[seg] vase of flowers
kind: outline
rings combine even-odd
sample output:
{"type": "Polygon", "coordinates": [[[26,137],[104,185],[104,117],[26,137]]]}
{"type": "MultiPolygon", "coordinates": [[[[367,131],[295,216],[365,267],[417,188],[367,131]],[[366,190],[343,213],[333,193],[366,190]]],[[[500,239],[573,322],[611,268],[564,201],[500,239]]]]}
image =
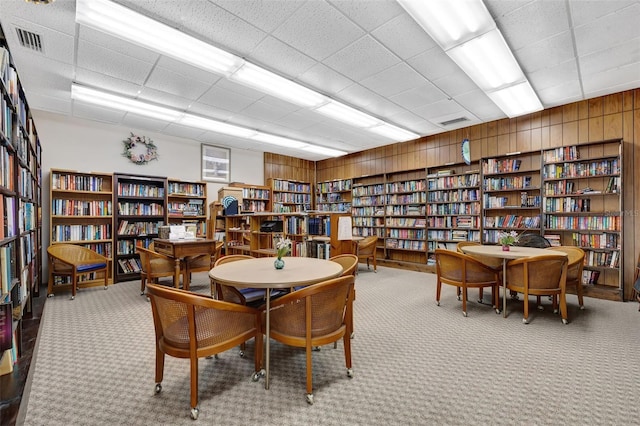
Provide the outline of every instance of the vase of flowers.
{"type": "Polygon", "coordinates": [[[274,262],[275,269],[284,269],[285,263],[282,258],[290,252],[291,248],[291,240],[280,237],[276,243],[276,252],[277,258],[274,262]]]}
{"type": "Polygon", "coordinates": [[[518,242],[519,236],[515,231],[505,232],[507,231],[503,231],[498,234],[498,241],[502,246],[502,251],[509,251],[511,246],[518,242]]]}

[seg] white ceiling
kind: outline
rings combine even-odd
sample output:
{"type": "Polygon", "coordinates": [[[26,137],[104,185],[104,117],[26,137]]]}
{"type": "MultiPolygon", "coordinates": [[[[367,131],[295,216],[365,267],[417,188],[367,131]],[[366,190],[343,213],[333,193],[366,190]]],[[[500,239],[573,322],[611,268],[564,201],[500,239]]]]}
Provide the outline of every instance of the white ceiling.
{"type": "MultiPolygon", "coordinates": [[[[370,114],[424,136],[506,117],[474,83],[460,70],[395,0],[118,0],[122,4],[370,114]],[[469,120],[446,127],[439,123],[463,116],[469,120]]],[[[186,127],[71,101],[70,86],[75,82],[270,133],[333,148],[353,152],[397,142],[375,134],[358,129],[149,50],[75,23],[75,0],[58,0],[49,5],[38,5],[19,0],[0,0],[0,19],[31,108],[157,132],[192,140],[239,148],[280,153],[316,161],[327,156],[281,148],[186,127]],[[19,45],[16,26],[41,35],[44,52],[39,53],[19,45]]],[[[484,0],[490,12],[545,108],[640,87],[640,0],[484,0]]]]}

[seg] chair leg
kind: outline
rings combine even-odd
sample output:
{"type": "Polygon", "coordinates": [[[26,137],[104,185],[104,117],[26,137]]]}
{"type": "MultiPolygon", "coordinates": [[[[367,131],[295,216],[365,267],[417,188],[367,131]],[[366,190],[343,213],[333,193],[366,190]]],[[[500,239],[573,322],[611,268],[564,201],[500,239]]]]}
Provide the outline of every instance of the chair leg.
{"type": "Polygon", "coordinates": [[[436,293],[436,301],[438,307],[440,305],[441,289],[441,284],[440,280],[437,280],[436,293]]]}
{"type": "MultiPolygon", "coordinates": [[[[560,307],[560,311],[563,324],[568,324],[568,320],[566,302],[566,294],[561,292],[560,297],[560,302],[559,300],[560,307]]],[[[554,297],[554,302],[555,300],[555,295],[554,297]]]]}
{"type": "Polygon", "coordinates": [[[582,284],[581,279],[578,279],[576,286],[576,291],[578,299],[580,309],[583,310],[585,309],[584,305],[583,296],[583,288],[582,284]]]}
{"type": "Polygon", "coordinates": [[[306,348],[306,389],[307,393],[306,398],[308,403],[312,405],[314,401],[313,400],[312,375],[312,350],[311,341],[308,337],[306,348]]]}
{"type": "Polygon", "coordinates": [[[197,419],[199,413],[198,402],[198,359],[195,355],[191,355],[190,364],[190,381],[191,387],[190,391],[191,395],[190,397],[191,411],[191,418],[195,420],[197,419]]]}
{"type": "Polygon", "coordinates": [[[74,300],[76,295],[77,287],[77,282],[78,278],[76,274],[74,273],[72,276],[72,293],[71,300],[74,300]]]}
{"type": "Polygon", "coordinates": [[[483,288],[481,287],[480,289],[479,287],[478,303],[483,303],[483,288]]]}
{"type": "Polygon", "coordinates": [[[463,316],[467,317],[467,289],[465,286],[462,291],[462,304],[463,316]]]}

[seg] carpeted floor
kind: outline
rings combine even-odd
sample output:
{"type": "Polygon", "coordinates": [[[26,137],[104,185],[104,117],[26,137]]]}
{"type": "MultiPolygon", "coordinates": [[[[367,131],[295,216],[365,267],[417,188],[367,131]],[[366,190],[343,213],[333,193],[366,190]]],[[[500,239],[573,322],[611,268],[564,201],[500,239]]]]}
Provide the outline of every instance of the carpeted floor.
{"type": "MultiPolygon", "coordinates": [[[[463,315],[453,287],[444,286],[441,307],[435,305],[435,275],[380,267],[377,275],[362,266],[356,280],[355,327],[353,346],[354,379],[346,377],[342,344],[325,346],[313,354],[315,405],[306,404],[304,350],[272,343],[271,364],[272,386],[265,391],[263,381],[251,382],[253,344],[248,345],[246,358],[240,358],[234,349],[217,358],[200,360],[200,424],[241,425],[472,425],[575,425],[582,424],[617,425],[640,424],[640,374],[640,314],[635,303],[624,303],[585,298],[586,310],[578,310],[575,296],[568,296],[570,324],[565,326],[549,306],[542,312],[533,309],[529,325],[522,324],[522,301],[508,301],[508,318],[496,314],[489,305],[469,302],[467,319],[463,315]]],[[[162,394],[154,395],[154,333],[149,302],[139,294],[139,281],[81,291],[73,302],[64,293],[46,301],[37,350],[21,412],[27,425],[165,425],[194,424],[189,415],[189,361],[167,357],[162,394]]],[[[195,274],[192,290],[208,293],[207,273],[195,274]]]]}

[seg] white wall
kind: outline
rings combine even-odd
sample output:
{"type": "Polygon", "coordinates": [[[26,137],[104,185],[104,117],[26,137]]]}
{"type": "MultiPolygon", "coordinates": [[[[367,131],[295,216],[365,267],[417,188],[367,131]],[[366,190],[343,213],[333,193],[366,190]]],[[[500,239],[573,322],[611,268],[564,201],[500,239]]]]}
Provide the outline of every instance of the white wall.
{"type": "MultiPolygon", "coordinates": [[[[201,180],[201,142],[158,134],[152,132],[73,118],[41,111],[32,111],[42,147],[42,221],[43,265],[46,271],[46,250],[50,241],[50,169],[66,169],[85,172],[128,173],[167,177],[184,180],[201,180]],[[130,136],[131,132],[151,138],[158,149],[159,158],[144,165],[136,165],[123,156],[123,140],[130,136]]],[[[264,153],[231,148],[231,171],[230,182],[234,181],[260,185],[264,184],[264,153]]],[[[225,185],[214,183],[207,183],[207,205],[217,199],[218,190],[225,185]]],[[[216,140],[206,142],[216,146],[216,140]]],[[[46,280],[46,275],[41,279],[46,280]]]]}

